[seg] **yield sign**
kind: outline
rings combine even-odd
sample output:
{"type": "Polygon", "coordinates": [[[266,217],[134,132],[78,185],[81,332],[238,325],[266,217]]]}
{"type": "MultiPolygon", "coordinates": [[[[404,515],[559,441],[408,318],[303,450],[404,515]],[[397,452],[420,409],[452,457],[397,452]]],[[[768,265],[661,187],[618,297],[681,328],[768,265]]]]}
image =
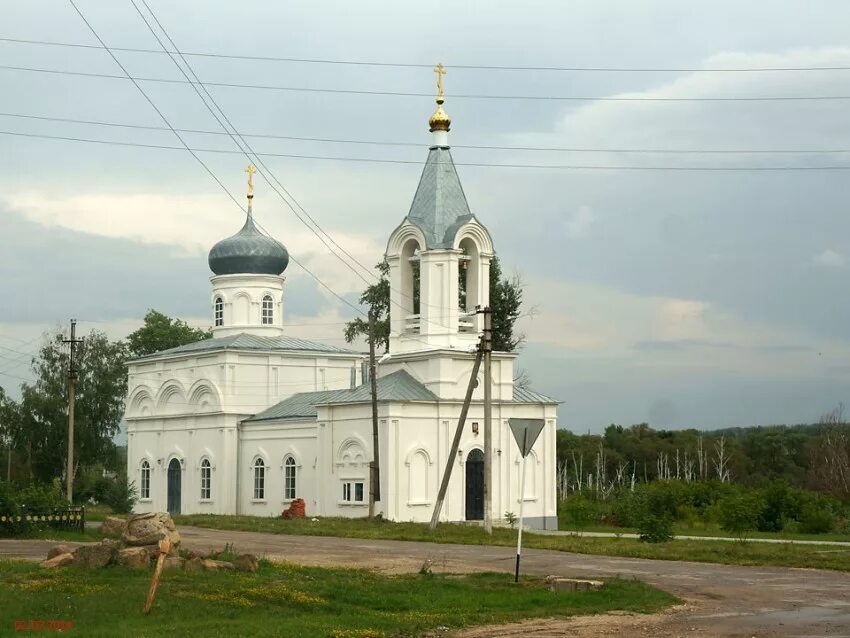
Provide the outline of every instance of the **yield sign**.
{"type": "Polygon", "coordinates": [[[509,423],[510,427],[521,453],[522,457],[526,457],[531,450],[545,425],[544,419],[532,419],[510,418],[509,423]]]}

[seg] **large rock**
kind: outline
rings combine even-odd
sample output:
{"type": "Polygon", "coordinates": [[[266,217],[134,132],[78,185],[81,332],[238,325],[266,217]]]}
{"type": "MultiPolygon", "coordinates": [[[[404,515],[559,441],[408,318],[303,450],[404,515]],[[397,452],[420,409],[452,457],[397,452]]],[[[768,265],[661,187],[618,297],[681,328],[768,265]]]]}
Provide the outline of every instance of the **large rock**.
{"type": "Polygon", "coordinates": [[[204,560],[199,557],[194,557],[186,560],[184,564],[184,571],[200,571],[204,569],[204,560]]]}
{"type": "Polygon", "coordinates": [[[206,570],[211,571],[234,570],[235,566],[230,562],[208,559],[203,559],[203,565],[206,570]]]}
{"type": "Polygon", "coordinates": [[[241,554],[235,558],[232,562],[236,569],[240,571],[255,573],[258,569],[258,561],[257,557],[251,554],[241,554]]]}
{"type": "Polygon", "coordinates": [[[101,543],[81,546],[74,551],[73,556],[76,563],[87,567],[98,568],[108,565],[112,560],[117,550],[117,542],[105,538],[101,543]]]}
{"type": "Polygon", "coordinates": [[[142,546],[156,544],[163,538],[168,538],[171,542],[173,548],[180,544],[180,536],[173,521],[168,513],[161,513],[152,512],[132,516],[127,522],[123,535],[124,542],[129,546],[142,546]]]}
{"type": "Polygon", "coordinates": [[[66,553],[60,554],[50,557],[46,560],[41,562],[41,566],[45,568],[54,568],[69,565],[74,563],[74,555],[67,551],[66,553]]]}
{"type": "Polygon", "coordinates": [[[136,569],[147,569],[150,565],[150,555],[145,547],[129,547],[119,550],[116,559],[116,563],[121,566],[136,569]]]}
{"type": "Polygon", "coordinates": [[[124,533],[127,521],[125,519],[113,516],[107,516],[104,520],[99,528],[99,533],[103,536],[111,538],[121,538],[124,533]]]}
{"type": "Polygon", "coordinates": [[[47,554],[47,559],[51,559],[57,556],[64,554],[71,554],[72,551],[67,545],[61,544],[50,549],[47,554]]]}

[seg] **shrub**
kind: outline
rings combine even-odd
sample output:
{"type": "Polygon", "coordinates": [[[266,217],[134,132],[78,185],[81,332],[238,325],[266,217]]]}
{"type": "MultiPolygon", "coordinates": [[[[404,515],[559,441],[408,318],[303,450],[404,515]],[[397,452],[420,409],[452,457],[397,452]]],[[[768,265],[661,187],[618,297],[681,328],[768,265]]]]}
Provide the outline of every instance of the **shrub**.
{"type": "Polygon", "coordinates": [[[749,533],[757,529],[759,518],[764,508],[764,501],[756,495],[739,492],[726,497],[718,502],[717,510],[722,529],[735,535],[741,542],[745,541],[749,533]]]}
{"type": "Polygon", "coordinates": [[[596,504],[588,498],[581,495],[574,494],[562,503],[562,508],[568,522],[574,524],[578,529],[582,529],[595,521],[596,516],[596,504]]]}
{"type": "Polygon", "coordinates": [[[33,484],[19,491],[14,497],[16,502],[19,507],[26,507],[27,511],[34,512],[48,512],[56,508],[62,508],[67,506],[67,502],[58,483],[51,484],[53,485],[41,484],[33,484]]]}
{"type": "Polygon", "coordinates": [[[118,475],[105,491],[102,498],[102,502],[109,506],[115,514],[126,514],[131,512],[138,498],[137,490],[134,482],[128,482],[127,477],[122,475],[118,475]]]}
{"type": "Polygon", "coordinates": [[[813,534],[820,534],[829,533],[833,528],[833,518],[831,513],[826,509],[810,506],[805,509],[800,519],[800,531],[804,533],[813,534]]]}
{"type": "Polygon", "coordinates": [[[673,539],[673,519],[665,515],[656,515],[647,512],[642,516],[638,526],[639,537],[641,541],[655,543],[667,542],[673,539]]]}

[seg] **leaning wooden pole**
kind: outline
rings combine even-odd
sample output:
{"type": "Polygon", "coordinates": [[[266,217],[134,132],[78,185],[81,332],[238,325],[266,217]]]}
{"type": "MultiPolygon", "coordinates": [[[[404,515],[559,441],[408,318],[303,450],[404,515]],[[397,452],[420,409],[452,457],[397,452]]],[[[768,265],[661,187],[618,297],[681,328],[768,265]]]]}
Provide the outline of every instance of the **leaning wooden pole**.
{"type": "Polygon", "coordinates": [[[164,565],[166,559],[171,550],[171,543],[168,538],[164,538],[159,541],[159,554],[150,586],[143,613],[146,615],[150,613],[155,597],[161,575],[164,565]]]}
{"type": "Polygon", "coordinates": [[[477,384],[477,378],[483,356],[483,348],[479,345],[458,423],[446,464],[430,525],[430,529],[434,529],[438,522],[452,472],[454,464],[474,390],[477,384]]]}
{"type": "Polygon", "coordinates": [[[371,398],[373,455],[373,459],[370,465],[370,479],[369,508],[368,515],[370,519],[374,518],[375,512],[375,503],[381,499],[380,490],[379,434],[378,427],[377,380],[375,358],[375,319],[374,312],[370,309],[369,314],[369,367],[371,398]]]}

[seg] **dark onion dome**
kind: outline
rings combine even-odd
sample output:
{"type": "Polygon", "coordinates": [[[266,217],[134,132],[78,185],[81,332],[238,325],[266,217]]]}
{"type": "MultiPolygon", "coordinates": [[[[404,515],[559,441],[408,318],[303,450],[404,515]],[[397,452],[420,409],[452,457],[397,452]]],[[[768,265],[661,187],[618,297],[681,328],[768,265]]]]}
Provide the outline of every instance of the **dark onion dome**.
{"type": "Polygon", "coordinates": [[[280,242],[260,232],[254,224],[250,210],[245,223],[238,233],[217,243],[210,251],[208,261],[210,269],[217,275],[240,274],[256,274],[281,275],[287,267],[289,260],[288,251],[280,242]]]}

